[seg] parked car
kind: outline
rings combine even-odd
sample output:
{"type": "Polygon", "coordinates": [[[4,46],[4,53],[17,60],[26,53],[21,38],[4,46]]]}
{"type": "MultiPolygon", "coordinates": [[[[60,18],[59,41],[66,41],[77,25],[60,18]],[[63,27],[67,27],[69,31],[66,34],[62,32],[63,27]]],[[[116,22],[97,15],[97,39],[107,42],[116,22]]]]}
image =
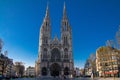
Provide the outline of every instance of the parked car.
{"type": "Polygon", "coordinates": [[[5,79],[5,77],[1,75],[0,76],[0,80],[5,79]]]}

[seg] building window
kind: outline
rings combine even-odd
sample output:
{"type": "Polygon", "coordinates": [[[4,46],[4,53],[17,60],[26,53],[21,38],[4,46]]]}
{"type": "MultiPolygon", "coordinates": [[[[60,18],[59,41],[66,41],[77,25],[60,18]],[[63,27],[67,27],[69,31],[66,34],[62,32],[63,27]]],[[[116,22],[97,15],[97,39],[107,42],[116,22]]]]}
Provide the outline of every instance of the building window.
{"type": "Polygon", "coordinates": [[[51,61],[60,61],[61,60],[61,56],[60,51],[56,48],[54,48],[51,52],[51,61]]]}
{"type": "Polygon", "coordinates": [[[68,45],[68,38],[66,37],[64,37],[64,45],[68,45]]]}
{"type": "Polygon", "coordinates": [[[64,58],[67,59],[68,59],[68,49],[66,47],[64,50],[64,58]]]}
{"type": "Polygon", "coordinates": [[[43,59],[46,59],[47,57],[47,50],[48,49],[44,48],[43,53],[43,59]]]}
{"type": "Polygon", "coordinates": [[[48,42],[48,37],[44,37],[44,43],[47,44],[48,42]]]}

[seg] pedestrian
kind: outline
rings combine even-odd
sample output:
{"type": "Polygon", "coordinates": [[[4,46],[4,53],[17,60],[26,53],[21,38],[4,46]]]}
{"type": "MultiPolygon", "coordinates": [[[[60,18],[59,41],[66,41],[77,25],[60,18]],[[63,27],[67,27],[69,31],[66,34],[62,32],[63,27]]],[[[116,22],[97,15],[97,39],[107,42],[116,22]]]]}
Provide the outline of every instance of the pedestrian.
{"type": "Polygon", "coordinates": [[[92,80],[93,80],[93,72],[91,75],[92,80]]]}

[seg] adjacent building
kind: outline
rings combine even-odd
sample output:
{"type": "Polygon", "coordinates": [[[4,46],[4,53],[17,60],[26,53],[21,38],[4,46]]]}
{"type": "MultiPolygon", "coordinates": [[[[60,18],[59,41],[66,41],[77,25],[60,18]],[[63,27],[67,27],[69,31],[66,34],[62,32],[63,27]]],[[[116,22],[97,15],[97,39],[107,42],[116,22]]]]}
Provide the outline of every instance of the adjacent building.
{"type": "Polygon", "coordinates": [[[13,59],[9,59],[9,63],[6,64],[8,64],[6,68],[6,76],[9,77],[13,77],[15,74],[14,66],[13,61],[13,59]]]}
{"type": "Polygon", "coordinates": [[[2,54],[0,54],[0,75],[2,75],[6,77],[12,77],[14,75],[13,70],[14,72],[13,65],[14,67],[13,60],[14,59],[11,59],[6,56],[2,54]]]}
{"type": "Polygon", "coordinates": [[[72,46],[72,31],[67,15],[66,11],[66,7],[64,3],[63,15],[61,25],[61,36],[59,40],[57,36],[55,36],[53,40],[51,37],[51,25],[49,12],[49,8],[47,5],[46,13],[45,17],[41,26],[40,30],[39,47],[38,60],[37,60],[35,65],[36,73],[37,76],[61,76],[66,75],[64,76],[70,77],[70,76],[72,77],[74,69],[73,55],[72,46]]]}
{"type": "Polygon", "coordinates": [[[84,67],[84,76],[89,77],[91,76],[92,72],[91,64],[90,63],[88,58],[87,60],[84,67]]]}
{"type": "Polygon", "coordinates": [[[96,52],[96,65],[97,71],[100,77],[109,77],[114,76],[119,77],[120,75],[120,51],[118,49],[108,46],[104,46],[99,48],[98,48],[96,52]]]}
{"type": "Polygon", "coordinates": [[[84,73],[86,77],[90,77],[91,76],[96,77],[97,76],[96,73],[96,56],[93,52],[92,54],[90,54],[89,58],[87,60],[84,67],[84,73]]]}
{"type": "Polygon", "coordinates": [[[76,78],[77,77],[81,76],[80,75],[80,69],[76,67],[74,70],[76,78]]]}
{"type": "Polygon", "coordinates": [[[35,68],[30,66],[26,69],[26,76],[35,76],[35,68]]]}
{"type": "Polygon", "coordinates": [[[80,69],[80,77],[83,77],[84,75],[84,69],[80,69]]]}

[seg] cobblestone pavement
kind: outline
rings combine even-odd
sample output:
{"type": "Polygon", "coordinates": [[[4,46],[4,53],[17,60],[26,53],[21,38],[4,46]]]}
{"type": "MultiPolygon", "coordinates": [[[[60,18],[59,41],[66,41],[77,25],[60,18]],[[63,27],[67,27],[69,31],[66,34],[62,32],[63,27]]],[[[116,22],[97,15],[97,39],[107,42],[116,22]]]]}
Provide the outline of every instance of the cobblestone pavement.
{"type": "Polygon", "coordinates": [[[77,78],[73,80],[120,80],[120,78],[93,78],[95,79],[87,78],[77,78]]]}
{"type": "MultiPolygon", "coordinates": [[[[63,80],[59,78],[44,77],[40,78],[24,78],[12,79],[10,80],[63,80]]],[[[93,78],[95,79],[87,78],[76,78],[72,79],[63,79],[66,80],[120,80],[120,78],[93,78]]]]}

